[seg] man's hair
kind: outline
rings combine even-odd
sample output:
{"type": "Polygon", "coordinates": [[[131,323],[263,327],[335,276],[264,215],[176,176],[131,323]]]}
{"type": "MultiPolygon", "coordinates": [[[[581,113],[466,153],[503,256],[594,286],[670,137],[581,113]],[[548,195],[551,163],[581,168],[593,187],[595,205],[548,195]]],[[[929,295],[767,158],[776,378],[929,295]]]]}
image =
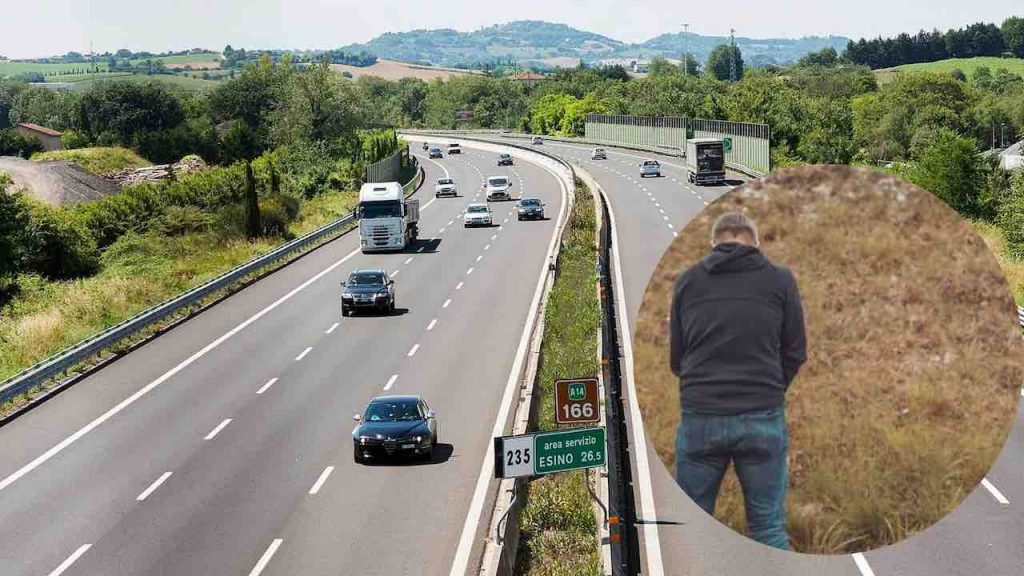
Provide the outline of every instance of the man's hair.
{"type": "Polygon", "coordinates": [[[739,212],[731,212],[722,215],[716,219],[712,227],[711,234],[712,243],[726,235],[735,236],[743,234],[749,235],[752,239],[755,245],[758,244],[758,234],[756,224],[753,220],[744,214],[739,212]]]}

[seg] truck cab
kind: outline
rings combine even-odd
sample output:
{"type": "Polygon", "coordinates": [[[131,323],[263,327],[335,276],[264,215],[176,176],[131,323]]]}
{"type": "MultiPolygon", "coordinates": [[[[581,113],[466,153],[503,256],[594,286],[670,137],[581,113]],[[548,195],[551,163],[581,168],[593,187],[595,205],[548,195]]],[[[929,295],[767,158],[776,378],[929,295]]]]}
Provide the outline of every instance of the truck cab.
{"type": "Polygon", "coordinates": [[[686,161],[689,182],[696,185],[725,183],[724,149],[723,139],[709,138],[687,140],[686,161]]]}
{"type": "Polygon", "coordinates": [[[387,251],[400,251],[416,240],[418,235],[419,201],[405,198],[402,186],[396,182],[366,183],[361,187],[359,204],[356,210],[356,217],[359,221],[359,227],[362,252],[387,251]]]}
{"type": "Polygon", "coordinates": [[[454,142],[448,144],[447,151],[448,155],[457,154],[461,154],[461,148],[459,144],[454,142]]]}

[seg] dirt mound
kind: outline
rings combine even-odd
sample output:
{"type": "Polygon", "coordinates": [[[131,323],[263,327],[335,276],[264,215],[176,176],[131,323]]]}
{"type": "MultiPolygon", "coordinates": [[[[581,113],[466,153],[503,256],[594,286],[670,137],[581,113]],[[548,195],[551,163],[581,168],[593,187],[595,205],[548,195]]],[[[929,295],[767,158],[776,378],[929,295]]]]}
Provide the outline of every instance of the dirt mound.
{"type": "Polygon", "coordinates": [[[32,162],[16,157],[0,157],[0,172],[6,172],[12,176],[14,189],[26,188],[31,196],[40,201],[57,206],[75,204],[86,201],[96,200],[120,192],[120,185],[88,172],[76,163],[65,161],[32,162]]]}

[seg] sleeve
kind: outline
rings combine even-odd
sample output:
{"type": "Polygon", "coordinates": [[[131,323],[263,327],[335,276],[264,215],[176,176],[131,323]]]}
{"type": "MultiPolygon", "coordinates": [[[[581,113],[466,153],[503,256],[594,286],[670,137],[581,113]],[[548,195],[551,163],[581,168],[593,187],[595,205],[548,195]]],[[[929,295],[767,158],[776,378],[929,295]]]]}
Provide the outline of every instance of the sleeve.
{"type": "Polygon", "coordinates": [[[790,271],[786,270],[785,274],[786,286],[786,294],[783,325],[780,350],[784,380],[787,388],[796,376],[800,368],[807,358],[806,347],[806,334],[801,299],[795,278],[790,271]]]}
{"type": "Polygon", "coordinates": [[[672,373],[677,377],[681,375],[682,359],[685,352],[682,324],[682,285],[683,279],[681,276],[674,286],[670,312],[669,328],[670,336],[670,356],[669,360],[672,373]]]}

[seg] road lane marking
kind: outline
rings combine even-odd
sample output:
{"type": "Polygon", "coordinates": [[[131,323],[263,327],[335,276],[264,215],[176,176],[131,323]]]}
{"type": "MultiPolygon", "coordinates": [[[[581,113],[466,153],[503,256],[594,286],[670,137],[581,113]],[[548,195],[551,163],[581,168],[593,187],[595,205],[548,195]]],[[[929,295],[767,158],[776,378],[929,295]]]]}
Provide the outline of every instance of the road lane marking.
{"type": "Polygon", "coordinates": [[[411,357],[415,355],[415,354],[418,350],[420,346],[419,343],[415,344],[414,345],[407,354],[407,357],[411,357]]]}
{"type": "Polygon", "coordinates": [[[296,362],[300,361],[314,348],[310,347],[306,347],[295,359],[296,362]]]}
{"type": "Polygon", "coordinates": [[[456,286],[455,290],[462,290],[460,289],[464,286],[464,282],[459,282],[456,286]]]}
{"type": "Polygon", "coordinates": [[[339,322],[335,322],[330,328],[325,331],[325,334],[330,334],[339,326],[339,322]]]}
{"type": "Polygon", "coordinates": [[[492,235],[491,240],[493,241],[497,239],[497,234],[493,234],[495,235],[492,235]]]}
{"type": "Polygon", "coordinates": [[[321,474],[313,486],[309,491],[309,495],[316,495],[319,491],[330,475],[333,472],[334,468],[333,466],[327,466],[321,474]]]}
{"type": "Polygon", "coordinates": [[[85,544],[81,546],[48,575],[51,576],[59,576],[65,572],[70,566],[90,548],[92,544],[85,544]]]}
{"type": "Polygon", "coordinates": [[[399,374],[393,374],[389,379],[384,387],[384,391],[386,391],[390,390],[398,378],[399,374]]]}
{"type": "Polygon", "coordinates": [[[452,301],[450,298],[446,300],[443,305],[442,308],[447,308],[450,304],[452,301]]]}
{"type": "Polygon", "coordinates": [[[471,275],[474,270],[473,266],[467,269],[466,275],[471,275]]]}
{"type": "Polygon", "coordinates": [[[858,552],[853,554],[852,555],[854,561],[863,576],[875,576],[874,573],[863,554],[858,552]]]}
{"type": "Polygon", "coordinates": [[[265,568],[284,540],[279,538],[274,540],[262,556],[249,574],[249,576],[259,576],[265,568]]]}
{"type": "Polygon", "coordinates": [[[435,318],[430,322],[426,330],[431,331],[436,325],[438,320],[435,318]]]}
{"type": "Polygon", "coordinates": [[[259,389],[256,393],[258,394],[262,394],[274,384],[278,381],[278,378],[274,377],[276,378],[272,378],[259,389]]]}
{"type": "Polygon", "coordinates": [[[221,432],[232,420],[231,418],[225,418],[221,423],[205,436],[204,440],[211,440],[221,432]]]}
{"type": "Polygon", "coordinates": [[[400,269],[396,269],[391,275],[393,277],[399,274],[401,270],[400,269]]]}
{"type": "Polygon", "coordinates": [[[173,474],[171,471],[165,471],[160,477],[141,493],[137,496],[136,501],[143,501],[150,495],[173,474]]]}
{"type": "MultiPolygon", "coordinates": [[[[489,250],[489,249],[491,245],[490,244],[486,244],[484,248],[485,251],[489,250]]],[[[1022,389],[1022,396],[1024,396],[1024,389],[1022,389]]]]}
{"type": "Polygon", "coordinates": [[[345,262],[360,253],[360,249],[357,248],[246,320],[204,347],[101,415],[43,453],[30,462],[0,481],[0,492],[28,473],[32,471],[114,416],[200,358],[312,284],[333,271],[345,262]]]}
{"type": "Polygon", "coordinates": [[[443,234],[445,232],[445,228],[441,228],[438,233],[439,234],[443,234]]]}
{"type": "Polygon", "coordinates": [[[667,215],[663,216],[664,217],[662,218],[666,221],[670,220],[669,219],[667,215]]]}
{"type": "Polygon", "coordinates": [[[406,265],[410,264],[413,260],[414,257],[409,257],[404,261],[404,265],[406,265]]]}
{"type": "Polygon", "coordinates": [[[454,220],[455,219],[451,220],[447,223],[447,226],[451,226],[453,224],[454,220]]]}
{"type": "Polygon", "coordinates": [[[478,255],[477,259],[476,257],[476,262],[480,262],[482,259],[483,255],[478,255]]]}
{"type": "Polygon", "coordinates": [[[1009,506],[1009,501],[987,478],[983,478],[981,483],[992,495],[1002,506],[1009,506]]]}

